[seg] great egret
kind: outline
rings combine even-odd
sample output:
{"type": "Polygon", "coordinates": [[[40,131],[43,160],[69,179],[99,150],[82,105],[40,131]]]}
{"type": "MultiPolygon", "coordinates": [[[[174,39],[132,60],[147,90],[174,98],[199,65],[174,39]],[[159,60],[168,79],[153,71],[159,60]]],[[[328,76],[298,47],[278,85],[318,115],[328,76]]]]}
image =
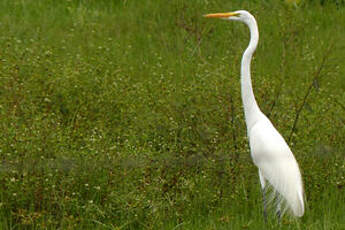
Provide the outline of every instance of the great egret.
{"type": "Polygon", "coordinates": [[[278,196],[275,200],[277,203],[277,214],[279,218],[283,214],[285,210],[290,209],[293,215],[299,217],[303,216],[304,212],[304,204],[303,185],[298,164],[289,147],[279,132],[275,128],[268,118],[262,113],[256,102],[252,87],[250,71],[250,65],[253,54],[255,52],[259,39],[259,35],[257,23],[253,15],[243,9],[235,12],[225,13],[208,14],[204,17],[211,18],[219,18],[229,20],[240,21],[244,23],[249,27],[250,33],[250,41],[248,46],[243,55],[241,65],[241,92],[247,129],[247,133],[251,152],[251,156],[255,164],[259,170],[259,176],[263,194],[265,221],[267,218],[265,192],[268,188],[272,188],[274,196],[278,196]]]}

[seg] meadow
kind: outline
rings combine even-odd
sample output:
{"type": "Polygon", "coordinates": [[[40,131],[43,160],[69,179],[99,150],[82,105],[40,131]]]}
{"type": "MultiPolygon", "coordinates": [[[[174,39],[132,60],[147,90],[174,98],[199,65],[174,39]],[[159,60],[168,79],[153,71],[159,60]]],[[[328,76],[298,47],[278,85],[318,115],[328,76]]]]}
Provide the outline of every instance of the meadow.
{"type": "Polygon", "coordinates": [[[1,0],[0,8],[0,229],[196,229],[200,230],[245,229],[345,229],[345,30],[345,6],[339,1],[303,1],[296,7],[283,1],[269,0],[256,1],[160,0],[131,1],[81,0],[54,1],[50,0],[1,0]],[[301,219],[295,219],[286,215],[279,225],[273,214],[265,225],[262,214],[262,198],[257,170],[250,157],[240,93],[240,60],[249,38],[248,28],[240,23],[206,19],[201,16],[207,13],[230,11],[247,8],[257,19],[260,32],[260,41],[252,66],[253,87],[259,106],[289,143],[301,169],[306,192],[306,213],[301,219]]]}

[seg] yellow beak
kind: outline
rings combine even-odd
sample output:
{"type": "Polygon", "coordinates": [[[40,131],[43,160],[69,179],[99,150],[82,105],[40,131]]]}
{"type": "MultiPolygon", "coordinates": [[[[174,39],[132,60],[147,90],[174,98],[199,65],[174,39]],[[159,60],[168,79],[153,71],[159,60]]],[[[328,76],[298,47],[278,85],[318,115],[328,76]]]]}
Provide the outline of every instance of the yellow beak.
{"type": "Polygon", "coordinates": [[[208,14],[204,15],[204,17],[209,18],[228,18],[232,16],[237,16],[240,14],[233,12],[229,12],[227,13],[218,13],[208,14]]]}

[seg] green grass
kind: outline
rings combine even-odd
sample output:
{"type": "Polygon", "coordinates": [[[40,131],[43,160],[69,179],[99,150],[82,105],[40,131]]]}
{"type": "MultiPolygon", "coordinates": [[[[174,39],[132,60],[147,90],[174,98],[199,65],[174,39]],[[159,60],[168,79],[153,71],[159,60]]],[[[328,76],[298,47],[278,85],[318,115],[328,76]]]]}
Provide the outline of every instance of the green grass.
{"type": "Polygon", "coordinates": [[[335,4],[301,4],[299,8],[289,6],[280,1],[180,1],[102,1],[2,0],[0,6],[0,229],[245,229],[345,229],[345,158],[345,93],[344,43],[345,8],[335,4]],[[253,85],[259,105],[287,140],[291,135],[290,145],[302,169],[307,201],[305,215],[297,220],[285,216],[280,227],[273,216],[265,226],[262,216],[260,187],[257,171],[250,158],[240,96],[239,73],[241,55],[248,42],[248,29],[240,23],[203,19],[202,14],[227,10],[248,9],[257,17],[261,40],[253,62],[253,85]]]}

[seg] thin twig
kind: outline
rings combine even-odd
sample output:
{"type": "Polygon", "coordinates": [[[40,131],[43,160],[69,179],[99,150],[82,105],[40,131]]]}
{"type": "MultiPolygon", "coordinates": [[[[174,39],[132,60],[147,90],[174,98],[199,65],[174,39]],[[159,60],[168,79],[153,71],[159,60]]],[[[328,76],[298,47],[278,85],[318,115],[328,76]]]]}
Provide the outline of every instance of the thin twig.
{"type": "Polygon", "coordinates": [[[290,134],[288,141],[290,144],[291,142],[293,133],[296,131],[298,121],[301,113],[314,86],[314,82],[319,80],[321,77],[321,73],[324,67],[326,62],[330,55],[330,54],[334,47],[334,41],[329,47],[322,59],[322,60],[319,67],[314,74],[314,76],[308,88],[306,93],[303,98],[302,102],[299,108],[297,109],[294,121],[290,134]]]}

